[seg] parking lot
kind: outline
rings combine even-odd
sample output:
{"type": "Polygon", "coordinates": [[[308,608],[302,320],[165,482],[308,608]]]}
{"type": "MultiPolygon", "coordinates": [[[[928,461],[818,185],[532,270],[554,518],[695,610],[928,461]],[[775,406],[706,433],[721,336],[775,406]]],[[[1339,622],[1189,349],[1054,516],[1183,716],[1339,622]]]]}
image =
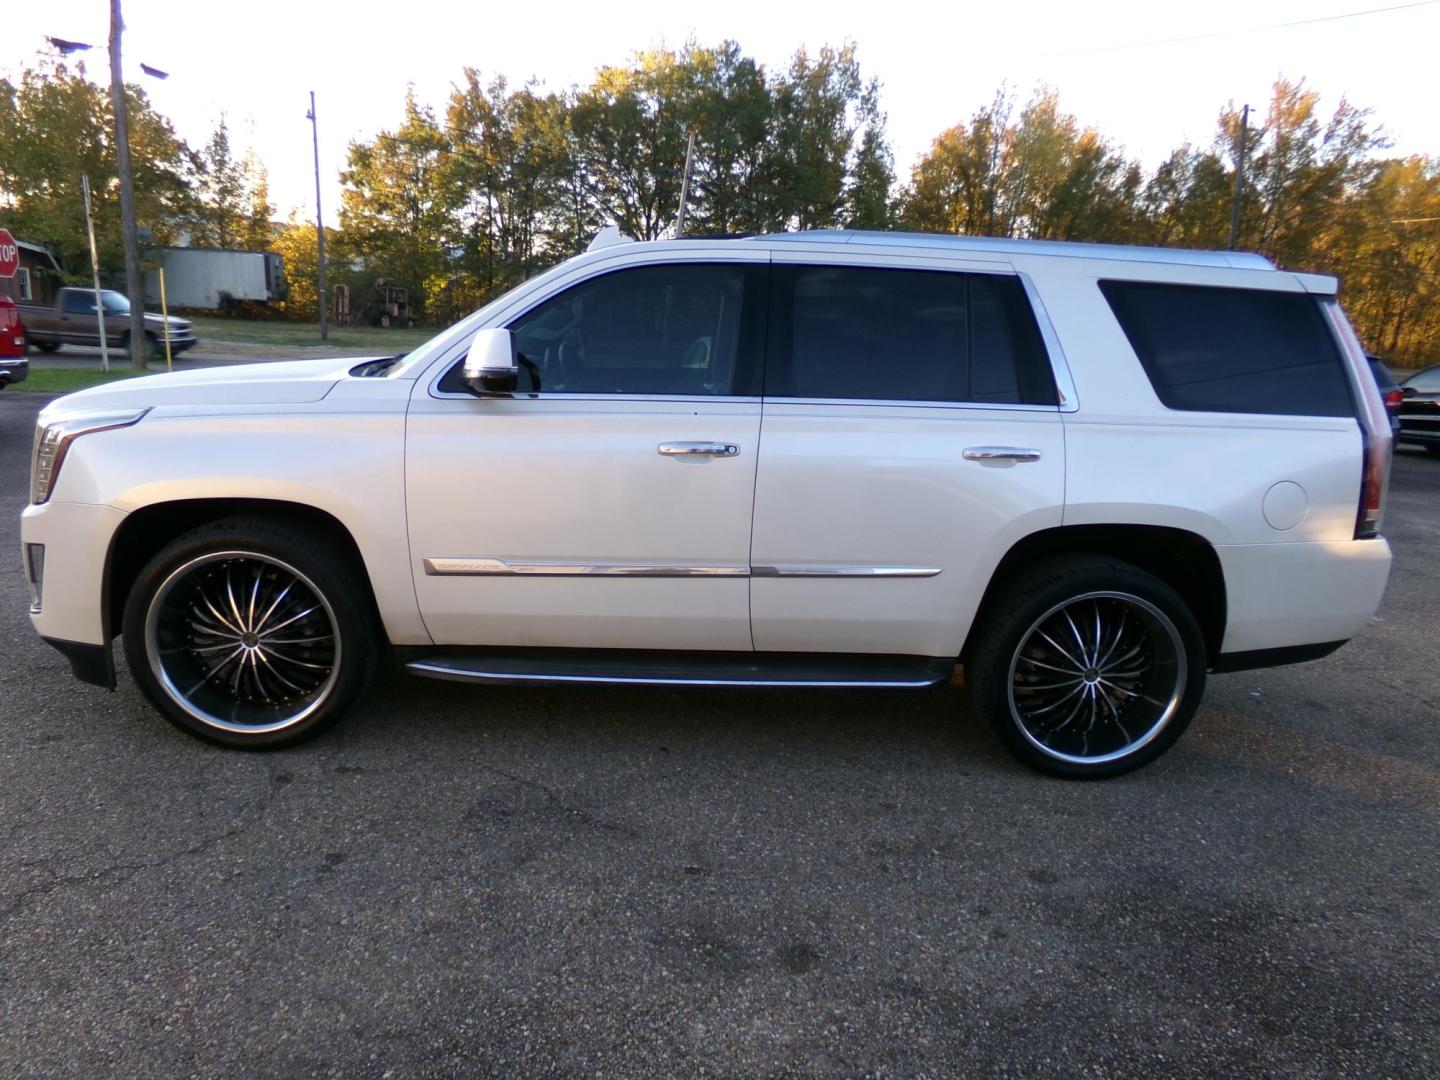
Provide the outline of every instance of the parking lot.
{"type": "Polygon", "coordinates": [[[1440,1073],[1440,672],[1440,459],[1402,450],[1393,473],[1386,524],[1397,558],[1384,606],[1365,634],[1325,661],[1214,678],[1190,733],[1156,766],[1105,784],[1062,783],[1023,770],[969,715],[958,687],[916,694],[470,688],[383,673],[368,703],[318,743],[270,756],[220,751],[180,734],[144,704],[124,673],[115,695],[80,683],[30,628],[17,537],[38,395],[5,393],[0,409],[0,1076],[834,1075],[839,1076],[1434,1076],[1440,1073]]]}

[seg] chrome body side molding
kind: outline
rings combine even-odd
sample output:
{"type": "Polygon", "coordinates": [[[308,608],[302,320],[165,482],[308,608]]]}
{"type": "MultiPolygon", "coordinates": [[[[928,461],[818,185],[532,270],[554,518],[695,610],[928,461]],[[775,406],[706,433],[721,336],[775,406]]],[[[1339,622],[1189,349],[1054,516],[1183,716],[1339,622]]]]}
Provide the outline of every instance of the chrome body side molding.
{"type": "Polygon", "coordinates": [[[938,576],[941,572],[941,568],[925,567],[876,566],[810,564],[782,564],[764,566],[756,565],[749,569],[752,577],[846,577],[869,578],[924,578],[938,576]]]}
{"type": "Polygon", "coordinates": [[[941,568],[915,567],[807,564],[690,566],[659,564],[582,564],[542,561],[512,561],[489,557],[427,557],[422,560],[426,576],[616,576],[649,577],[782,577],[915,578],[935,577],[941,573],[941,568]]]}
{"type": "Polygon", "coordinates": [[[424,572],[430,576],[505,576],[599,576],[688,577],[749,576],[749,568],[743,565],[687,566],[660,564],[581,564],[541,561],[519,562],[486,557],[468,558],[427,558],[423,560],[424,572]]]}

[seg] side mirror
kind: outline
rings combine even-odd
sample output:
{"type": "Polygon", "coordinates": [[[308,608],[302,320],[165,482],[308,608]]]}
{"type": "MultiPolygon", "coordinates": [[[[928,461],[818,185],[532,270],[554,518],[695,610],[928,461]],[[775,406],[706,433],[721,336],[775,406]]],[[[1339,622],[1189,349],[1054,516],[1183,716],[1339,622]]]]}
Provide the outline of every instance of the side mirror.
{"type": "Polygon", "coordinates": [[[474,335],[463,369],[463,379],[470,391],[480,397],[509,396],[516,391],[518,384],[518,368],[514,361],[512,337],[509,329],[481,329],[474,335]]]}

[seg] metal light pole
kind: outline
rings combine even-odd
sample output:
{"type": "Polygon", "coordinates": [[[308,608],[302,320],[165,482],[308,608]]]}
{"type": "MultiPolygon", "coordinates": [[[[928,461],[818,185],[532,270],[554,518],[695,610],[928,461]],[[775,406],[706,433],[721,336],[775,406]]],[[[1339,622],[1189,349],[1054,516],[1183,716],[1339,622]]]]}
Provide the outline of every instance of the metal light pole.
{"type": "MultiPolygon", "coordinates": [[[[111,94],[115,123],[115,133],[119,176],[126,286],[131,306],[129,339],[132,364],[136,369],[145,370],[147,346],[144,328],[144,297],[140,266],[133,179],[128,138],[128,125],[121,57],[121,38],[124,27],[120,0],[110,0],[111,18],[109,44],[111,75],[111,94]]],[[[103,301],[97,290],[96,302],[98,307],[103,301]]]]}
{"type": "Polygon", "coordinates": [[[317,226],[317,298],[319,311],[320,333],[322,341],[328,339],[328,308],[326,290],[326,272],[324,248],[324,233],[323,216],[321,210],[321,185],[318,152],[318,125],[315,106],[315,94],[313,89],[310,93],[310,109],[306,116],[312,122],[312,141],[314,156],[317,226]]]}
{"type": "Polygon", "coordinates": [[[1235,192],[1232,211],[1228,243],[1228,250],[1235,250],[1237,245],[1244,189],[1249,107],[1247,103],[1242,110],[1235,192]]]}

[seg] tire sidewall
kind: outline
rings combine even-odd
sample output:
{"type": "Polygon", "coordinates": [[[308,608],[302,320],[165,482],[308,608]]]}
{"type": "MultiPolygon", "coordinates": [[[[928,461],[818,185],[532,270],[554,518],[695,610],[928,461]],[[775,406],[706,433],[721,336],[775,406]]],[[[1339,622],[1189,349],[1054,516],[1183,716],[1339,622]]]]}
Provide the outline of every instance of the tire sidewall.
{"type": "Polygon", "coordinates": [[[1025,764],[1048,774],[1069,779],[1106,779],[1141,768],[1164,754],[1184,733],[1203,696],[1207,663],[1203,635],[1193,614],[1173,588],[1154,576],[1130,564],[1102,557],[1076,556],[1044,561],[1010,579],[999,604],[980,629],[982,635],[968,665],[967,680],[976,711],[986,720],[1006,747],[1025,764]],[[1015,653],[1037,619],[1056,606],[1082,594],[1108,591],[1131,594],[1159,608],[1173,624],[1184,646],[1187,672],[1184,690],[1164,727],[1148,743],[1122,758],[1095,764],[1073,763],[1048,755],[1034,745],[1021,729],[1010,707],[1011,663],[1015,653]]]}
{"type": "Polygon", "coordinates": [[[320,536],[289,524],[261,519],[221,521],[201,527],[174,540],[154,556],[139,573],[126,599],[122,627],[124,652],[133,678],[147,699],[173,723],[190,734],[219,745],[240,749],[277,749],[311,739],[335,723],[363,691],[375,669],[378,649],[374,624],[365,595],[358,586],[354,569],[320,536]],[[175,569],[197,558],[221,551],[245,552],[284,562],[302,573],[320,591],[332,609],[341,646],[338,677],[321,706],[293,725],[271,732],[239,733],[211,726],[180,708],[153,672],[147,647],[146,622],[152,598],[175,569]]]}

